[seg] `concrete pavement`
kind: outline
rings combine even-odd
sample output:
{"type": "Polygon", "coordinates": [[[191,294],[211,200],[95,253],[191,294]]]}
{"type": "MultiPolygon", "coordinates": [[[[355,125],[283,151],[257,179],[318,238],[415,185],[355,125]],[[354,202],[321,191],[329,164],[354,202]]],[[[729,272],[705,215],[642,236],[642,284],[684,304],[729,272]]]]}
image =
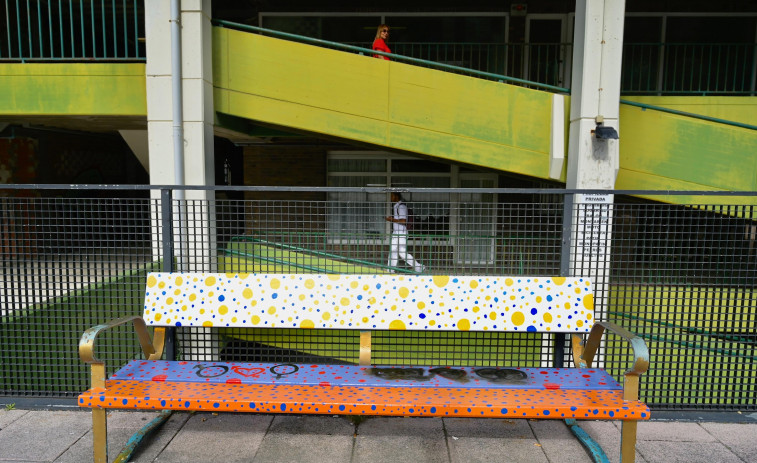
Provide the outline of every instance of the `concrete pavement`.
{"type": "MultiPolygon", "coordinates": [[[[320,416],[190,413],[175,413],[163,427],[144,441],[132,458],[132,462],[314,462],[494,462],[590,462],[590,457],[561,420],[536,420],[368,417],[357,420],[342,416],[320,416]]],[[[689,411],[685,416],[659,414],[655,420],[638,424],[637,462],[729,463],[757,462],[757,413],[730,418],[733,414],[713,414],[703,417],[689,411]]],[[[92,461],[91,415],[88,410],[0,410],[0,462],[39,462],[78,463],[92,461]]],[[[114,459],[131,436],[157,415],[149,412],[111,411],[109,415],[109,459],[114,459]]],[[[619,461],[620,423],[589,421],[582,423],[582,428],[598,441],[613,462],[619,461]]]]}

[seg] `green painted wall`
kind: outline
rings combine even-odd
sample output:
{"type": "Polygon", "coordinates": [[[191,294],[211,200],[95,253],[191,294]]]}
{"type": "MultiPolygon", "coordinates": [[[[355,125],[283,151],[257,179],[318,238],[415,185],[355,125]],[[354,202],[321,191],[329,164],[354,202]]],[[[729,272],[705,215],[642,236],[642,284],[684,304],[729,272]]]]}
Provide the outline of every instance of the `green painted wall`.
{"type": "Polygon", "coordinates": [[[414,152],[448,160],[543,178],[548,178],[549,156],[549,131],[552,105],[551,94],[369,57],[310,46],[222,28],[215,28],[213,48],[214,63],[215,107],[219,112],[307,132],[338,137],[396,150],[414,152]]]}
{"type": "Polygon", "coordinates": [[[146,116],[147,112],[145,82],[145,63],[11,63],[0,65],[0,115],[29,116],[146,116]]]}

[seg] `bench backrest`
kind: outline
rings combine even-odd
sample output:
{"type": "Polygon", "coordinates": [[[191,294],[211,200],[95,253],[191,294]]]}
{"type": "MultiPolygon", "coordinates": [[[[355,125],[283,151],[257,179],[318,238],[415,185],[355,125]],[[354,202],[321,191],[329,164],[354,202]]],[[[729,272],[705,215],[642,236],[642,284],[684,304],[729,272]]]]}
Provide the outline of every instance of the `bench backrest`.
{"type": "Polygon", "coordinates": [[[592,285],[588,279],[575,277],[465,276],[379,274],[375,275],[175,273],[149,273],[147,279],[144,318],[149,326],[183,326],[311,328],[375,330],[388,329],[430,331],[461,330],[466,331],[563,332],[589,332],[594,321],[592,285]]]}

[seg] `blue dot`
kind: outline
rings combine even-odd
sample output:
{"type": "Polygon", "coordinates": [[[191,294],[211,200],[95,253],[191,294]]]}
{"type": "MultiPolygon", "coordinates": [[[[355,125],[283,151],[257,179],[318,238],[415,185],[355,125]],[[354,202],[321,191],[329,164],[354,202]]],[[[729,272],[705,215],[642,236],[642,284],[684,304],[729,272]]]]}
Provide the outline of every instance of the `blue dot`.
{"type": "Polygon", "coordinates": [[[128,403],[128,399],[123,399],[122,402],[123,405],[126,405],[128,403]]]}
{"type": "Polygon", "coordinates": [[[161,400],[161,406],[165,406],[166,405],[166,401],[165,400],[161,400]]]}
{"type": "Polygon", "coordinates": [[[432,413],[436,413],[436,407],[431,407],[430,412],[432,413]]]}
{"type": "Polygon", "coordinates": [[[372,405],[371,408],[371,410],[375,410],[377,409],[376,405],[372,405]]]}
{"type": "Polygon", "coordinates": [[[410,408],[409,411],[410,413],[414,413],[414,409],[412,408],[410,408]]]}
{"type": "Polygon", "coordinates": [[[537,331],[536,327],[532,326],[530,326],[527,328],[527,332],[535,332],[537,331]]]}
{"type": "Polygon", "coordinates": [[[219,408],[220,406],[220,404],[218,403],[214,403],[213,406],[215,408],[219,408]]]}
{"type": "Polygon", "coordinates": [[[344,406],[346,405],[340,405],[339,408],[340,411],[344,411],[346,407],[344,406]]]}
{"type": "Polygon", "coordinates": [[[544,410],[543,413],[545,416],[550,414],[549,410],[544,410]]]}
{"type": "Polygon", "coordinates": [[[252,402],[249,405],[249,407],[254,409],[255,407],[256,409],[256,403],[252,402]]]}
{"type": "Polygon", "coordinates": [[[190,404],[189,400],[188,402],[187,400],[184,404],[185,409],[186,408],[189,408],[190,404]]]}
{"type": "Polygon", "coordinates": [[[577,409],[577,407],[575,406],[573,406],[571,407],[570,408],[571,411],[576,411],[577,409]]]}
{"type": "Polygon", "coordinates": [[[277,293],[273,293],[272,295],[272,299],[276,299],[278,296],[278,294],[277,293]]]}
{"type": "Polygon", "coordinates": [[[535,315],[539,312],[538,311],[536,308],[532,308],[531,310],[531,314],[534,315],[535,315]]]}
{"type": "Polygon", "coordinates": [[[376,285],[376,289],[380,289],[381,288],[381,284],[379,283],[377,284],[376,285]]]}
{"type": "Polygon", "coordinates": [[[547,299],[548,302],[551,302],[553,299],[551,295],[548,295],[546,299],[547,299]]]}
{"type": "Polygon", "coordinates": [[[225,300],[225,296],[224,295],[220,295],[218,299],[219,301],[223,302],[225,300]]]}
{"type": "Polygon", "coordinates": [[[503,415],[508,413],[508,409],[506,408],[502,408],[500,411],[501,415],[502,413],[503,415]]]}
{"type": "Polygon", "coordinates": [[[282,410],[280,411],[285,411],[286,409],[286,404],[281,404],[280,409],[282,410]]]}
{"type": "Polygon", "coordinates": [[[426,318],[426,315],[424,313],[420,313],[422,314],[419,314],[419,318],[424,319],[426,318]]]}

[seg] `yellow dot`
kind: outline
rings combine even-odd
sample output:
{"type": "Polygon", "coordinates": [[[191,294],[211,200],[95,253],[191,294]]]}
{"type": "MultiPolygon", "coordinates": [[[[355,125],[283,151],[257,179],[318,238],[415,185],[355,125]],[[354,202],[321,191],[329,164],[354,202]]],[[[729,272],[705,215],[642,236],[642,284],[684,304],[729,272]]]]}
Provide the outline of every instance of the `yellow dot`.
{"type": "Polygon", "coordinates": [[[274,315],[276,311],[276,307],[275,306],[271,306],[270,308],[269,306],[268,313],[272,315],[273,313],[274,315]]]}
{"type": "Polygon", "coordinates": [[[354,289],[357,288],[359,283],[357,281],[353,281],[350,283],[350,287],[354,289]]]}
{"type": "Polygon", "coordinates": [[[555,277],[551,280],[557,285],[561,285],[565,283],[566,279],[565,277],[555,277]]]}
{"type": "Polygon", "coordinates": [[[497,313],[494,311],[493,311],[489,314],[489,318],[492,320],[496,320],[497,316],[497,313]]]}
{"type": "Polygon", "coordinates": [[[328,278],[333,281],[338,281],[340,279],[340,275],[332,274],[330,274],[329,273],[328,278]]]}
{"type": "Polygon", "coordinates": [[[325,320],[329,320],[331,316],[332,315],[328,312],[324,312],[322,315],[322,318],[325,320]]]}
{"type": "Polygon", "coordinates": [[[519,326],[523,324],[525,320],[525,315],[521,312],[516,312],[512,314],[512,319],[511,317],[512,322],[515,326],[519,326]]]}
{"type": "Polygon", "coordinates": [[[591,320],[593,317],[592,313],[587,313],[586,316],[587,320],[591,320]]]}
{"type": "Polygon", "coordinates": [[[305,287],[308,289],[313,289],[315,285],[315,283],[313,279],[307,279],[305,282],[305,287]]]}
{"type": "Polygon", "coordinates": [[[219,308],[219,313],[220,315],[224,315],[228,313],[228,307],[225,305],[221,305],[219,308]]]}
{"type": "Polygon", "coordinates": [[[581,289],[577,287],[576,286],[575,290],[574,290],[576,294],[580,294],[581,293],[581,289]]]}
{"type": "Polygon", "coordinates": [[[406,326],[404,322],[400,320],[395,320],[390,323],[389,328],[391,330],[405,330],[406,326]]]}
{"type": "Polygon", "coordinates": [[[566,302],[564,305],[565,310],[566,309],[570,309],[571,308],[570,303],[566,302]]]}
{"type": "Polygon", "coordinates": [[[423,302],[418,302],[417,306],[419,310],[420,309],[426,308],[425,307],[425,303],[423,302]]]}
{"type": "Polygon", "coordinates": [[[313,321],[308,319],[304,319],[299,327],[304,328],[311,329],[315,327],[315,326],[313,321]]]}
{"type": "Polygon", "coordinates": [[[202,307],[199,311],[200,314],[204,314],[205,313],[205,309],[203,308],[202,307]]]}
{"type": "Polygon", "coordinates": [[[402,287],[399,289],[399,293],[400,297],[405,298],[409,295],[409,291],[408,288],[404,287],[402,287]]]}
{"type": "Polygon", "coordinates": [[[364,323],[367,323],[369,320],[369,318],[367,317],[363,317],[361,321],[364,323]]]}
{"type": "Polygon", "coordinates": [[[154,317],[154,318],[156,321],[160,321],[162,317],[162,314],[158,313],[156,313],[154,317]]]}
{"type": "Polygon", "coordinates": [[[468,331],[470,328],[470,324],[469,320],[465,319],[462,319],[458,321],[457,326],[459,330],[464,331],[468,331]]]}
{"type": "Polygon", "coordinates": [[[166,285],[166,283],[162,281],[161,280],[158,284],[159,289],[160,288],[164,288],[166,285]]]}
{"type": "Polygon", "coordinates": [[[245,288],[247,289],[244,289],[242,294],[244,298],[249,299],[251,299],[253,296],[253,291],[249,288],[245,288]]]}
{"type": "Polygon", "coordinates": [[[174,295],[178,295],[177,296],[181,294],[181,290],[177,289],[174,291],[174,295]]]}
{"type": "Polygon", "coordinates": [[[542,298],[541,296],[537,296],[536,298],[536,302],[538,303],[542,302],[542,298]]]}
{"type": "Polygon", "coordinates": [[[278,289],[280,286],[280,280],[273,278],[270,283],[270,287],[273,289],[278,289]]]}
{"type": "Polygon", "coordinates": [[[505,284],[508,286],[512,286],[514,282],[513,281],[511,278],[507,278],[505,281],[505,284]]]}
{"type": "Polygon", "coordinates": [[[345,297],[343,297],[342,299],[341,297],[340,304],[343,306],[347,306],[351,303],[350,302],[349,298],[345,297]]]}
{"type": "Polygon", "coordinates": [[[300,294],[299,296],[299,300],[305,300],[306,296],[304,294],[300,294]]]}
{"type": "Polygon", "coordinates": [[[213,322],[211,321],[204,321],[203,324],[204,327],[211,327],[213,326],[213,322]]]}
{"type": "Polygon", "coordinates": [[[551,323],[552,321],[552,315],[549,313],[545,313],[543,316],[544,321],[547,323],[551,323]]]}
{"type": "Polygon", "coordinates": [[[249,273],[239,273],[238,275],[239,279],[246,279],[249,275],[249,273]]]}
{"type": "Polygon", "coordinates": [[[376,300],[376,298],[375,297],[371,297],[368,302],[371,304],[375,304],[376,300]]]}
{"type": "Polygon", "coordinates": [[[172,305],[174,303],[174,299],[172,297],[168,297],[166,300],[166,304],[168,305],[172,305]]]}
{"type": "Polygon", "coordinates": [[[175,285],[177,286],[181,286],[183,282],[183,278],[181,276],[177,276],[175,280],[175,285]]]}
{"type": "Polygon", "coordinates": [[[187,306],[185,305],[184,304],[181,308],[182,311],[186,311],[187,310],[187,306]]]}
{"type": "Polygon", "coordinates": [[[434,320],[430,320],[429,322],[429,326],[434,326],[436,325],[436,321],[434,320]]]}
{"type": "Polygon", "coordinates": [[[193,293],[194,294],[190,294],[189,299],[189,301],[195,301],[197,296],[193,293]]]}
{"type": "Polygon", "coordinates": [[[478,282],[474,280],[472,280],[469,285],[470,285],[470,287],[474,289],[478,286],[478,282]]]}
{"type": "Polygon", "coordinates": [[[259,321],[261,320],[259,316],[258,315],[255,315],[251,318],[251,322],[255,325],[256,325],[261,322],[259,321]]]}
{"type": "Polygon", "coordinates": [[[165,323],[168,324],[170,324],[171,320],[172,319],[168,318],[165,323]]]}
{"type": "Polygon", "coordinates": [[[584,296],[583,303],[584,307],[588,310],[593,310],[594,308],[593,294],[586,294],[588,295],[584,296]]]}
{"type": "Polygon", "coordinates": [[[368,285],[364,285],[362,289],[365,291],[366,291],[370,288],[369,287],[368,285]]]}
{"type": "Polygon", "coordinates": [[[233,317],[232,319],[232,323],[236,323],[237,321],[237,317],[233,317]]]}
{"type": "Polygon", "coordinates": [[[479,312],[480,308],[478,306],[474,306],[472,310],[475,313],[479,312]]]}
{"type": "Polygon", "coordinates": [[[210,276],[206,278],[205,283],[206,286],[211,286],[215,284],[216,283],[216,279],[214,276],[210,276]]]}
{"type": "Polygon", "coordinates": [[[576,323],[577,327],[579,327],[579,328],[583,326],[583,321],[581,320],[577,320],[576,323]]]}
{"type": "Polygon", "coordinates": [[[150,275],[147,280],[147,286],[149,287],[153,287],[157,283],[157,279],[154,275],[150,275]]]}
{"type": "Polygon", "coordinates": [[[434,284],[439,287],[443,287],[446,286],[449,282],[450,277],[448,276],[440,275],[436,275],[431,278],[434,284]]]}

